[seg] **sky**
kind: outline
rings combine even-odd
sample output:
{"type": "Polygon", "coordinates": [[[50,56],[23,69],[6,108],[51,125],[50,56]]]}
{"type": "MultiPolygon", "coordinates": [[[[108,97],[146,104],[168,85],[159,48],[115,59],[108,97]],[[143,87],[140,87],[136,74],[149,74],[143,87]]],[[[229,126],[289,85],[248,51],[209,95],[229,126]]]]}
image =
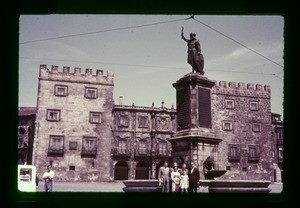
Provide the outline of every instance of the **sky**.
{"type": "Polygon", "coordinates": [[[283,115],[283,80],[284,20],[283,16],[231,16],[209,15],[197,15],[192,19],[187,19],[190,15],[21,15],[19,23],[19,106],[36,106],[38,87],[39,64],[47,64],[48,68],[56,64],[61,72],[63,66],[69,66],[71,73],[77,67],[81,67],[83,72],[88,68],[92,68],[95,75],[96,69],[113,72],[115,77],[114,96],[115,104],[119,104],[119,96],[123,96],[123,104],[142,106],[151,106],[153,101],[158,108],[163,100],[166,107],[176,106],[176,92],[172,85],[179,79],[192,71],[191,67],[187,62],[187,45],[181,38],[181,28],[184,27],[184,34],[188,39],[189,33],[194,32],[199,40],[204,58],[204,71],[207,78],[218,81],[232,81],[267,85],[271,85],[271,111],[283,115]]]}

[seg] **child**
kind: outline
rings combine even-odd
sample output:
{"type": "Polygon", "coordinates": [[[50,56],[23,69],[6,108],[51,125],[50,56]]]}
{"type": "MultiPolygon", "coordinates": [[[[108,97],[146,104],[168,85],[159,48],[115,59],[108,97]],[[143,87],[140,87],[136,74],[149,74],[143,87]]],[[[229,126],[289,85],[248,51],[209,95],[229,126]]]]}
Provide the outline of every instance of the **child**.
{"type": "Polygon", "coordinates": [[[183,175],[181,177],[180,184],[182,192],[186,193],[188,192],[189,184],[189,178],[186,172],[187,171],[183,171],[183,175]]]}

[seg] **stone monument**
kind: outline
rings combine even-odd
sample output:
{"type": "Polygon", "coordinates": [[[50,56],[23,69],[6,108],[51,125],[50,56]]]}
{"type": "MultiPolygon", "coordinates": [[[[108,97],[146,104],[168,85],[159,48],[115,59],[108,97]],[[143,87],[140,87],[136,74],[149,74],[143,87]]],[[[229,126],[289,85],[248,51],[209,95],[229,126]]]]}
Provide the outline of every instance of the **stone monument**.
{"type": "Polygon", "coordinates": [[[212,156],[217,162],[218,158],[218,144],[223,140],[219,138],[218,139],[212,127],[211,95],[211,89],[216,83],[206,77],[205,78],[203,69],[204,63],[203,57],[201,53],[200,44],[196,38],[196,34],[192,33],[190,35],[190,39],[186,39],[183,35],[183,27],[182,29],[181,37],[188,43],[188,62],[192,67],[193,69],[191,73],[185,75],[172,85],[176,88],[177,126],[177,131],[170,140],[173,150],[172,156],[176,161],[180,158],[189,158],[189,163],[192,161],[197,163],[198,169],[200,170],[201,178],[204,178],[203,166],[204,162],[208,156],[212,156]]]}

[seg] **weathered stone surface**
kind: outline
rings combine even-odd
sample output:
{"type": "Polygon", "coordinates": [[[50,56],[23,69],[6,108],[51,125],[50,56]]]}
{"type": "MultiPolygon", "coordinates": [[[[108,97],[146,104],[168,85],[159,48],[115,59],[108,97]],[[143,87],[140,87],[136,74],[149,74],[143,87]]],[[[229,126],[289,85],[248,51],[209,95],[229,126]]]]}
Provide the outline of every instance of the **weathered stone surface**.
{"type": "Polygon", "coordinates": [[[108,181],[110,176],[109,171],[111,142],[112,134],[111,129],[112,123],[113,93],[113,75],[104,76],[99,74],[96,76],[91,74],[92,70],[88,70],[88,75],[76,74],[70,74],[68,68],[64,67],[64,72],[58,72],[57,67],[52,67],[52,71],[47,70],[43,65],[40,70],[37,105],[36,132],[34,141],[33,164],[37,166],[38,173],[41,177],[47,166],[52,160],[53,168],[55,172],[55,180],[60,181],[108,181]],[[64,136],[63,145],[63,156],[48,155],[50,135],[55,135],[64,136]],[[82,150],[83,136],[95,137],[97,150],[96,155],[84,158],[81,154],[82,150]],[[46,119],[47,109],[60,109],[60,121],[49,121],[46,119]],[[91,87],[97,89],[98,94],[96,99],[89,99],[85,98],[85,87],[91,87]],[[68,87],[68,92],[67,96],[56,96],[54,92],[55,90],[55,85],[63,85],[68,87]],[[90,112],[101,112],[101,123],[97,124],[90,122],[90,112]],[[77,142],[77,149],[73,150],[69,149],[69,142],[77,142]],[[74,166],[75,170],[70,170],[70,166],[74,166]]]}

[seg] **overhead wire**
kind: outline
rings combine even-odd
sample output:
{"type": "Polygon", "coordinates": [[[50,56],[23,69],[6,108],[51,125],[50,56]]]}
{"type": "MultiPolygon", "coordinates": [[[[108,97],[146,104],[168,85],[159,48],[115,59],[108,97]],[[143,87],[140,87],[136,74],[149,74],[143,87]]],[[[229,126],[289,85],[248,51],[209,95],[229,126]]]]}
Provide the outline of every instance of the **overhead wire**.
{"type": "MultiPolygon", "coordinates": [[[[189,16],[191,17],[186,18],[182,18],[173,20],[157,22],[139,25],[123,27],[115,28],[104,30],[95,31],[68,35],[52,37],[27,41],[19,43],[20,45],[50,40],[60,39],[64,38],[80,36],[87,35],[102,33],[114,31],[123,30],[133,29],[137,28],[146,27],[157,25],[164,24],[192,19],[197,22],[214,31],[232,41],[251,51],[256,54],[273,63],[283,68],[283,65],[282,65],[278,63],[249,47],[218,30],[203,22],[195,18],[194,15],[189,16]]],[[[96,63],[116,65],[144,67],[168,68],[175,69],[173,68],[180,69],[177,67],[173,67],[151,66],[144,65],[124,64],[108,63],[102,62],[95,62],[87,61],[91,63],[96,63]]],[[[269,75],[273,75],[280,79],[282,79],[275,74],[282,73],[280,72],[273,74],[266,73],[244,72],[237,72],[226,70],[211,70],[214,71],[222,71],[234,73],[241,73],[256,74],[269,75]]],[[[64,60],[55,60],[60,61],[78,62],[82,62],[84,61],[64,60]]],[[[28,57],[22,57],[20,58],[25,58],[29,59],[31,58],[28,57]]],[[[31,59],[35,59],[36,58],[32,58],[31,59]]]]}
{"type": "MultiPolygon", "coordinates": [[[[143,65],[135,64],[117,63],[104,62],[96,61],[76,60],[60,59],[39,58],[29,57],[19,57],[22,59],[42,60],[55,61],[71,62],[76,63],[84,63],[103,64],[108,65],[125,66],[136,67],[155,68],[174,69],[181,69],[183,68],[177,67],[160,66],[154,65],[143,65]]],[[[241,71],[223,70],[216,70],[212,69],[209,71],[218,72],[227,72],[232,73],[251,74],[258,74],[269,75],[273,75],[281,79],[281,78],[272,73],[267,73],[249,72],[241,71]]]]}
{"type": "Polygon", "coordinates": [[[194,18],[194,16],[191,16],[190,19],[192,19],[197,22],[201,24],[218,33],[230,40],[234,42],[251,51],[256,54],[273,63],[283,68],[283,65],[280,64],[267,57],[251,48],[234,39],[214,28],[203,22],[199,20],[194,18]]]}
{"type": "Polygon", "coordinates": [[[60,36],[54,37],[45,38],[41,39],[31,40],[19,43],[20,44],[26,44],[31,43],[44,41],[51,40],[60,39],[64,38],[80,36],[87,35],[102,33],[114,31],[125,30],[139,28],[143,27],[147,27],[157,25],[164,24],[181,21],[186,20],[188,19],[184,18],[180,18],[182,19],[178,19],[166,21],[157,22],[145,24],[132,26],[123,27],[115,28],[104,30],[95,31],[82,33],[73,34],[60,36]]]}

